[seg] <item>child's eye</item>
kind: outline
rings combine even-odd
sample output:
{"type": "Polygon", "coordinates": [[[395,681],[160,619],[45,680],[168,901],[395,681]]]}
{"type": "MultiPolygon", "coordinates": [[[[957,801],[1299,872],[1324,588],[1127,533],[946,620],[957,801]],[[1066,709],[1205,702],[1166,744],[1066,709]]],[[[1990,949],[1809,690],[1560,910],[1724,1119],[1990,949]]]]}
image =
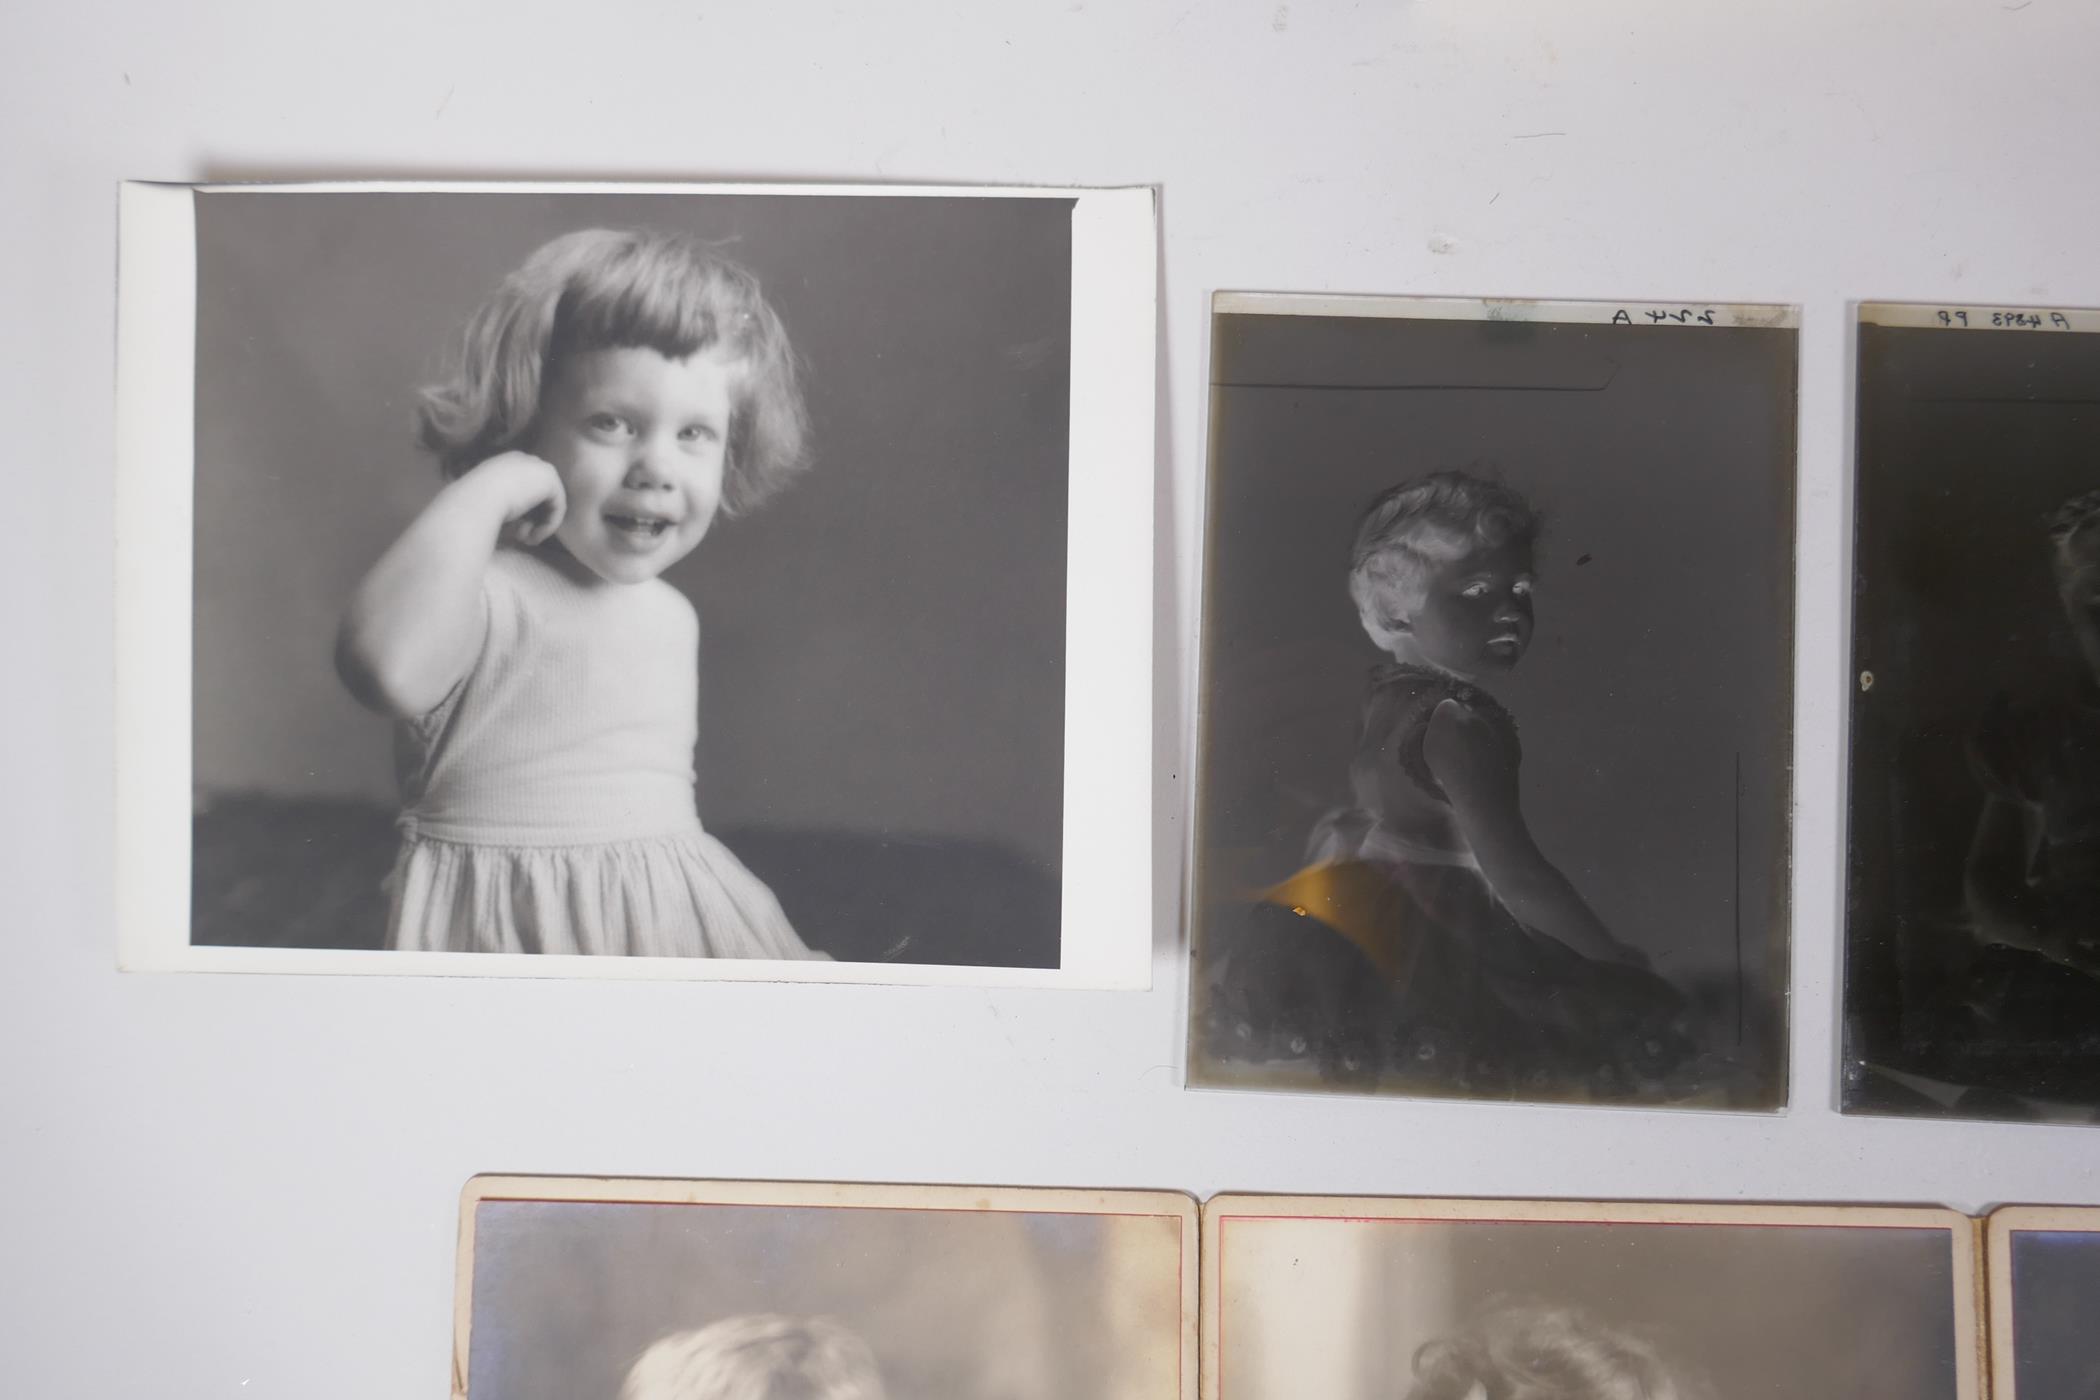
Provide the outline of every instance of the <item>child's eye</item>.
{"type": "Polygon", "coordinates": [[[1461,591],[1461,596],[1468,599],[1476,599],[1484,597],[1487,592],[1487,584],[1479,582],[1475,582],[1465,586],[1461,591]]]}
{"type": "Polygon", "coordinates": [[[624,420],[616,415],[608,413],[594,413],[585,420],[586,427],[593,432],[606,435],[617,435],[625,432],[627,426],[624,420]]]}
{"type": "Polygon", "coordinates": [[[712,442],[718,436],[714,428],[708,425],[695,424],[686,426],[680,433],[681,439],[690,442],[712,442]]]}
{"type": "Polygon", "coordinates": [[[1532,580],[1520,579],[1513,584],[1513,592],[1519,596],[1528,596],[1533,590],[1532,580]]]}

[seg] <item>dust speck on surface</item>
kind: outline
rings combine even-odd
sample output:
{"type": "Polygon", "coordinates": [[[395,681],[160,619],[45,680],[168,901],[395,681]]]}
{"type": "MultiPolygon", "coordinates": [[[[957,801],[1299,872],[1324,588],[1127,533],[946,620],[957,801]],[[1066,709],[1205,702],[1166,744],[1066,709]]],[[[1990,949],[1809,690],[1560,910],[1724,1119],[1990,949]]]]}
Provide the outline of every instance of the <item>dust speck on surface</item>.
{"type": "Polygon", "coordinates": [[[1287,31],[1289,24],[1289,6],[1285,4],[1276,7],[1273,13],[1270,26],[1273,31],[1280,33],[1287,31]]]}
{"type": "Polygon", "coordinates": [[[1457,252],[1459,248],[1458,241],[1448,235],[1440,234],[1434,234],[1427,240],[1427,248],[1431,253],[1441,255],[1449,255],[1457,252]]]}

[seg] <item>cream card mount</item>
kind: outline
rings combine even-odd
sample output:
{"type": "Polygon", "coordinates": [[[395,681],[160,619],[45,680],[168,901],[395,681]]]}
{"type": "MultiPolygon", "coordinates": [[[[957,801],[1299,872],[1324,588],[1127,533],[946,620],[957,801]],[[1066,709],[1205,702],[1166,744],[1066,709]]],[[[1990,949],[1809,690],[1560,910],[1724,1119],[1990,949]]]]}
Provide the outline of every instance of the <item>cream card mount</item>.
{"type": "Polygon", "coordinates": [[[935,1395],[996,1395],[1012,1400],[1193,1400],[1197,1392],[1197,1204],[1181,1193],[955,1187],[480,1177],[463,1193],[452,1392],[456,1400],[565,1400],[580,1395],[669,1400],[704,1394],[810,1394],[838,1400],[935,1395]]]}

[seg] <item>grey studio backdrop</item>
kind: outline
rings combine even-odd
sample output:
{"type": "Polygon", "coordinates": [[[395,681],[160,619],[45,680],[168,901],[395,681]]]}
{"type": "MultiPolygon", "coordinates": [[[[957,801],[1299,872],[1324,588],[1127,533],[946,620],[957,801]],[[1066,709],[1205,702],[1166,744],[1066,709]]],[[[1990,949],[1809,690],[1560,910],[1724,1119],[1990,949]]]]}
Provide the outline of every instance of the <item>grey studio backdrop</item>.
{"type": "Polygon", "coordinates": [[[816,464],[804,478],[748,516],[723,520],[668,577],[701,611],[699,794],[702,819],[769,883],[809,942],[844,959],[1056,966],[1061,862],[1071,211],[1069,200],[694,195],[225,193],[198,200],[195,696],[196,876],[194,942],[376,946],[395,804],[390,725],[351,702],[331,668],[332,635],[350,587],[439,486],[436,466],[413,442],[414,391],[443,372],[474,307],[544,241],[574,228],[640,226],[699,232],[757,273],[805,364],[816,464]]]}
{"type": "Polygon", "coordinates": [[[1523,810],[1540,845],[1616,932],[1651,955],[1660,971],[1702,991],[1754,1060],[1779,1065],[1787,966],[1794,486],[1795,333],[1787,330],[1247,315],[1220,316],[1214,334],[1211,490],[1199,843],[1202,877],[1197,933],[1248,893],[1297,869],[1314,819],[1345,800],[1368,672],[1385,659],[1363,634],[1346,583],[1357,517],[1380,490],[1421,473],[1466,467],[1514,486],[1543,514],[1533,643],[1513,671],[1486,684],[1514,713],[1523,745],[1523,810]]]}

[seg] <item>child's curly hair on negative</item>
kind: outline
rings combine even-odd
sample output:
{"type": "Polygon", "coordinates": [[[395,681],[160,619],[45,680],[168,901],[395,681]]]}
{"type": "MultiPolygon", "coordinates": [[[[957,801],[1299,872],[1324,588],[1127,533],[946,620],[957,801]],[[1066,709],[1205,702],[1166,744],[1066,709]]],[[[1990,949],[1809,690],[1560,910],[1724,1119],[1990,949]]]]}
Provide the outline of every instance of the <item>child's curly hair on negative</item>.
{"type": "Polygon", "coordinates": [[[2053,509],[2046,518],[2047,531],[2055,552],[2055,562],[2060,570],[2090,562],[2091,541],[2080,544],[2081,538],[2100,521],[2100,490],[2093,490],[2070,498],[2053,509]],[[2086,552],[2086,557],[2080,558],[2081,549],[2086,552]]]}
{"type": "Polygon", "coordinates": [[[703,352],[720,353],[737,367],[721,504],[729,515],[748,510],[779,490],[808,464],[808,422],[797,362],[783,325],[752,274],[694,235],[643,230],[589,229],[562,235],[538,248],[475,313],[466,327],[460,360],[447,380],[423,390],[417,416],[419,441],[437,456],[447,478],[456,478],[491,456],[520,447],[531,434],[544,387],[564,356],[604,349],[645,348],[681,360],[703,352]]]}
{"type": "Polygon", "coordinates": [[[755,1314],[729,1317],[698,1329],[669,1335],[648,1348],[632,1366],[621,1389],[620,1400],[885,1400],[885,1391],[871,1351],[856,1334],[829,1319],[755,1314]]]}
{"type": "Polygon", "coordinates": [[[1606,1327],[1578,1309],[1564,1306],[1504,1302],[1492,1305],[1460,1333],[1425,1344],[1414,1358],[1415,1379],[1406,1400],[1625,1400],[1715,1400],[1705,1382],[1673,1367],[1647,1342],[1606,1327]]]}
{"type": "Polygon", "coordinates": [[[1408,480],[1378,495],[1360,516],[1350,558],[1349,590],[1365,629],[1383,650],[1422,606],[1437,569],[1484,546],[1535,542],[1541,527],[1540,516],[1518,491],[1467,471],[1441,471],[1408,480]]]}

